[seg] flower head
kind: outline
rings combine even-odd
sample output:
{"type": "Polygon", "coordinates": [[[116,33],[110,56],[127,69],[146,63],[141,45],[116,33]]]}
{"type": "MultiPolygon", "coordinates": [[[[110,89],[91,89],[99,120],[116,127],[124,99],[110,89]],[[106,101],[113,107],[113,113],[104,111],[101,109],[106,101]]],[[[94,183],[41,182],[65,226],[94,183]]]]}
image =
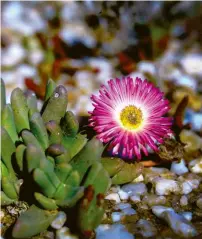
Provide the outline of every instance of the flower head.
{"type": "Polygon", "coordinates": [[[118,155],[124,158],[134,158],[135,156],[139,159],[141,159],[141,152],[148,156],[148,147],[156,151],[158,150],[156,143],[163,143],[163,138],[167,136],[172,131],[170,130],[172,118],[162,116],[169,111],[169,101],[163,98],[163,93],[151,83],[146,80],[142,81],[139,77],[135,79],[128,77],[121,80],[117,79],[108,81],[108,86],[102,85],[98,97],[93,94],[91,98],[93,102],[94,110],[90,112],[91,116],[89,120],[90,124],[94,128],[97,133],[97,137],[103,142],[106,143],[110,142],[109,146],[109,150],[111,150],[113,155],[118,155]]]}

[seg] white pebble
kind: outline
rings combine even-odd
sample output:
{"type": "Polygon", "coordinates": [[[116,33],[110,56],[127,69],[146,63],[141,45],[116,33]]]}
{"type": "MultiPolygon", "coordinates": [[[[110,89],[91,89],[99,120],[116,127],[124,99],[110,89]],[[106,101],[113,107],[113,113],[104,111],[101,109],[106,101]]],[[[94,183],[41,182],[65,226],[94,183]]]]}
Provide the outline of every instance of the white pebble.
{"type": "Polygon", "coordinates": [[[121,201],[119,195],[116,193],[112,193],[108,195],[104,198],[108,200],[113,200],[117,203],[120,203],[121,201]]]}
{"type": "Polygon", "coordinates": [[[123,186],[122,185],[122,190],[126,192],[131,196],[132,195],[143,195],[147,193],[147,189],[145,184],[143,183],[129,183],[131,184],[127,184],[123,186]]]}
{"type": "Polygon", "coordinates": [[[188,203],[188,199],[184,194],[180,199],[180,205],[182,206],[186,206],[188,203]]]}
{"type": "Polygon", "coordinates": [[[111,214],[112,220],[113,222],[117,222],[121,220],[121,218],[123,215],[123,213],[121,212],[114,212],[111,214]]]}
{"type": "MultiPolygon", "coordinates": [[[[152,212],[158,217],[165,220],[171,228],[177,235],[188,238],[192,237],[197,235],[197,232],[193,225],[183,216],[179,214],[178,214],[171,208],[160,206],[155,206],[153,207],[152,208],[152,212]]],[[[184,214],[187,216],[188,216],[188,214],[184,214]]],[[[190,215],[189,216],[190,218],[190,215]]]]}
{"type": "Polygon", "coordinates": [[[56,239],[78,239],[78,237],[74,235],[71,234],[68,227],[62,227],[62,228],[56,231],[56,239]]]}
{"type": "Polygon", "coordinates": [[[186,181],[182,183],[182,194],[188,194],[194,189],[198,188],[199,185],[199,181],[196,179],[192,179],[194,180],[186,180],[186,181]]]}
{"type": "Polygon", "coordinates": [[[124,190],[119,190],[118,193],[120,197],[121,200],[128,200],[129,196],[128,193],[123,191],[124,190]]]}
{"type": "Polygon", "coordinates": [[[125,226],[120,224],[116,224],[112,225],[108,225],[105,227],[102,225],[98,226],[96,230],[96,239],[134,239],[134,236],[126,230],[125,226]]]}
{"type": "Polygon", "coordinates": [[[140,72],[147,72],[153,75],[156,73],[156,69],[154,63],[147,61],[141,61],[141,62],[137,64],[137,67],[140,72]]]}
{"type": "Polygon", "coordinates": [[[184,194],[188,194],[192,191],[192,187],[190,183],[188,182],[183,182],[182,185],[182,193],[184,194]]]}
{"type": "Polygon", "coordinates": [[[132,195],[130,198],[130,200],[136,203],[136,202],[140,202],[141,201],[140,196],[141,195],[132,195]]]}
{"type": "Polygon", "coordinates": [[[155,183],[156,183],[155,188],[157,196],[158,195],[168,195],[172,193],[179,194],[180,190],[179,184],[175,180],[160,178],[157,179],[155,183]]]}
{"type": "Polygon", "coordinates": [[[127,203],[118,203],[120,204],[116,204],[115,208],[116,210],[119,209],[121,210],[127,208],[131,208],[131,204],[127,203]]]}
{"type": "Polygon", "coordinates": [[[174,211],[174,209],[169,207],[161,206],[153,206],[152,208],[152,212],[158,217],[165,211],[174,211]]]}
{"type": "Polygon", "coordinates": [[[17,64],[24,59],[26,53],[24,48],[19,44],[18,43],[14,43],[10,45],[7,48],[2,51],[2,60],[1,64],[4,66],[13,66],[17,64]]]}
{"type": "Polygon", "coordinates": [[[193,173],[202,173],[202,156],[201,158],[195,159],[191,161],[190,160],[189,167],[190,171],[193,173]]]}
{"type": "Polygon", "coordinates": [[[181,62],[182,66],[188,74],[190,74],[202,76],[202,67],[201,69],[202,61],[202,56],[199,54],[191,53],[193,54],[187,54],[187,56],[183,57],[182,56],[181,62]]]}
{"type": "Polygon", "coordinates": [[[174,232],[178,235],[182,237],[184,237],[189,238],[197,235],[198,234],[196,230],[192,224],[183,216],[178,214],[173,211],[167,211],[163,213],[161,217],[162,218],[166,221],[174,232]]]}
{"type": "Polygon", "coordinates": [[[62,228],[62,227],[64,224],[67,218],[65,213],[62,211],[60,211],[55,219],[52,221],[51,226],[56,229],[58,229],[62,228]]]}
{"type": "Polygon", "coordinates": [[[192,213],[190,212],[182,212],[179,214],[183,216],[189,221],[193,220],[192,219],[192,213]]]}
{"type": "Polygon", "coordinates": [[[186,74],[181,73],[180,77],[176,78],[175,81],[177,85],[187,86],[188,87],[193,89],[194,90],[196,89],[197,85],[196,81],[193,79],[195,78],[188,75],[184,75],[186,74]]]}
{"type": "Polygon", "coordinates": [[[136,211],[132,208],[126,208],[122,210],[123,214],[126,215],[132,215],[136,214],[136,211]]]}
{"type": "Polygon", "coordinates": [[[176,173],[174,174],[180,175],[184,174],[188,172],[188,168],[186,167],[184,159],[181,159],[180,162],[172,162],[171,167],[171,172],[176,173]]]}

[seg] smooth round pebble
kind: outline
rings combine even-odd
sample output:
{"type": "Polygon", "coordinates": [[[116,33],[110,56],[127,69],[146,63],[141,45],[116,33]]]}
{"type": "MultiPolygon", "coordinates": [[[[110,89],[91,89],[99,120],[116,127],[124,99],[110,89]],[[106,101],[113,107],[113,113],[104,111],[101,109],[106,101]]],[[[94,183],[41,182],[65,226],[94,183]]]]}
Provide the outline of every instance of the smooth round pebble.
{"type": "Polygon", "coordinates": [[[62,227],[64,224],[67,218],[66,214],[62,211],[60,211],[57,216],[52,222],[51,225],[54,229],[58,229],[62,228],[62,227]]]}
{"type": "Polygon", "coordinates": [[[155,183],[156,183],[155,188],[157,196],[158,195],[168,195],[172,193],[179,194],[180,190],[180,187],[178,182],[174,180],[161,178],[158,178],[155,183]]]}
{"type": "Polygon", "coordinates": [[[128,200],[129,196],[128,193],[123,191],[124,190],[119,190],[118,193],[120,197],[121,200],[128,200]]]}
{"type": "Polygon", "coordinates": [[[135,203],[140,202],[141,201],[140,196],[141,195],[132,195],[131,197],[130,195],[130,200],[135,203]]]}
{"type": "Polygon", "coordinates": [[[71,234],[68,227],[62,227],[61,229],[57,230],[56,235],[56,239],[78,239],[78,237],[74,235],[71,234]]]}
{"type": "Polygon", "coordinates": [[[112,200],[116,202],[116,203],[120,203],[121,201],[119,195],[116,193],[112,193],[108,195],[105,197],[105,199],[110,200],[112,200]]]}
{"type": "Polygon", "coordinates": [[[136,211],[132,208],[126,208],[122,210],[123,214],[126,215],[132,215],[136,214],[136,211]]]}
{"type": "Polygon", "coordinates": [[[195,179],[191,179],[193,180],[187,180],[182,183],[182,194],[189,194],[193,189],[197,189],[199,185],[199,180],[195,179]]]}
{"type": "Polygon", "coordinates": [[[192,213],[190,212],[182,212],[179,214],[183,216],[189,221],[193,220],[192,219],[192,213]]]}
{"type": "Polygon", "coordinates": [[[152,208],[152,212],[158,217],[165,211],[174,211],[174,209],[169,207],[161,206],[153,206],[152,208]]]}
{"type": "Polygon", "coordinates": [[[135,239],[133,235],[127,231],[124,225],[120,224],[116,224],[112,225],[101,225],[97,227],[96,232],[96,239],[135,239]]]}
{"type": "Polygon", "coordinates": [[[171,167],[171,172],[172,172],[178,175],[182,175],[188,172],[188,168],[186,167],[184,159],[181,159],[180,162],[172,162],[171,167]]]}
{"type": "Polygon", "coordinates": [[[123,186],[122,187],[121,189],[126,192],[131,196],[132,195],[143,195],[147,193],[147,188],[145,184],[143,183],[129,183],[131,184],[127,184],[123,186]]]}
{"type": "Polygon", "coordinates": [[[180,205],[182,206],[186,206],[188,204],[188,200],[187,196],[183,195],[180,199],[180,205]]]}
{"type": "Polygon", "coordinates": [[[121,220],[121,218],[123,215],[123,213],[121,212],[113,212],[111,215],[111,217],[113,222],[117,222],[121,220]]]}
{"type": "Polygon", "coordinates": [[[189,162],[189,168],[192,173],[202,173],[202,156],[201,158],[195,159],[189,162]]]}
{"type": "Polygon", "coordinates": [[[118,209],[122,210],[126,208],[131,208],[131,204],[129,203],[118,203],[120,204],[116,204],[115,209],[117,210],[118,209]]]}

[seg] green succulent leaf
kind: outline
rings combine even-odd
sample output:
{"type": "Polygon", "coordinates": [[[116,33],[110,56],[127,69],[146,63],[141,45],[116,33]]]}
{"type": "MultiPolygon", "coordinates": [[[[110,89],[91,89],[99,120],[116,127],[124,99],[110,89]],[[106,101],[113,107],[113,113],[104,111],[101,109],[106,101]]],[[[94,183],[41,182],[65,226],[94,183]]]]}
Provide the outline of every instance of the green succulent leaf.
{"type": "Polygon", "coordinates": [[[49,143],[48,134],[45,125],[41,116],[37,111],[36,113],[32,114],[31,118],[30,119],[30,128],[32,132],[40,144],[43,149],[46,150],[48,147],[49,143]]]}
{"type": "Polygon", "coordinates": [[[29,109],[28,108],[26,99],[23,92],[20,88],[15,88],[17,89],[14,89],[11,95],[11,105],[13,110],[15,123],[18,134],[19,133],[24,129],[30,129],[29,122],[28,113],[29,109]]]}
{"type": "Polygon", "coordinates": [[[54,91],[56,87],[56,86],[55,82],[51,79],[49,79],[46,86],[45,98],[45,102],[47,102],[54,92],[54,91]]]}
{"type": "Polygon", "coordinates": [[[50,120],[54,120],[55,122],[59,124],[61,119],[65,114],[67,106],[67,91],[65,87],[61,85],[59,86],[57,86],[54,91],[47,103],[42,113],[42,117],[45,123],[49,122],[50,120]]]}
{"type": "Polygon", "coordinates": [[[1,90],[1,110],[3,110],[5,105],[6,105],[6,97],[5,84],[3,80],[1,78],[1,86],[0,84],[1,90]]]}
{"type": "Polygon", "coordinates": [[[15,238],[28,238],[38,234],[41,232],[45,231],[57,215],[58,211],[51,211],[43,210],[39,208],[34,205],[32,205],[27,211],[22,213],[15,224],[12,232],[12,236],[15,238]]]}
{"type": "Polygon", "coordinates": [[[18,137],[15,124],[14,118],[13,111],[10,104],[6,104],[2,112],[2,125],[7,131],[9,135],[14,143],[18,140],[18,137]]]}

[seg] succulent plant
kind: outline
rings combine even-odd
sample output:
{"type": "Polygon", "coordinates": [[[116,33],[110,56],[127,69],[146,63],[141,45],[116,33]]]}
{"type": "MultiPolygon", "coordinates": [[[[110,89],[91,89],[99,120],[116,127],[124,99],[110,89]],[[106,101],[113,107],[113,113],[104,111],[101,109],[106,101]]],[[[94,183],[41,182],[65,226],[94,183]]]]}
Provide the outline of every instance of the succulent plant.
{"type": "Polygon", "coordinates": [[[103,215],[104,211],[104,195],[111,184],[111,180],[108,173],[104,168],[101,162],[101,156],[104,148],[101,142],[94,138],[88,141],[86,136],[78,132],[79,126],[78,122],[72,112],[66,111],[67,105],[67,92],[64,86],[57,86],[51,79],[47,84],[45,98],[41,111],[38,110],[36,96],[31,92],[24,93],[21,89],[17,88],[11,93],[11,104],[5,104],[5,88],[2,80],[2,98],[2,125],[1,130],[2,144],[1,159],[2,180],[1,203],[4,206],[17,202],[19,200],[26,200],[25,194],[29,194],[31,199],[28,203],[31,205],[29,209],[21,214],[14,226],[12,234],[14,238],[27,238],[46,230],[57,214],[57,208],[64,208],[76,207],[78,212],[77,224],[81,232],[87,235],[91,233],[94,228],[98,226],[103,215]],[[32,221],[34,222],[35,226],[33,226],[32,221]]]}

